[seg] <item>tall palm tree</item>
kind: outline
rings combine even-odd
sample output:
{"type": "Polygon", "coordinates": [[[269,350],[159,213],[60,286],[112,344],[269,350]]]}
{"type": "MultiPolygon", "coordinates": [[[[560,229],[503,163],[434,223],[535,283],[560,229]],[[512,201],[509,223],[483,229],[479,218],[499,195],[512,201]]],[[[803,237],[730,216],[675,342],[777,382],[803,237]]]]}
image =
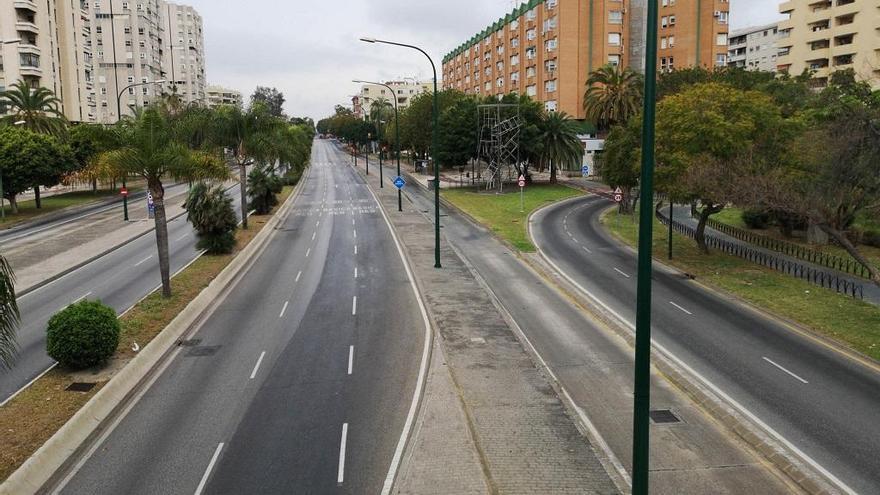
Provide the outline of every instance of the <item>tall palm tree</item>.
{"type": "Polygon", "coordinates": [[[33,89],[23,80],[15,83],[8,89],[0,94],[0,99],[6,106],[10,107],[11,113],[0,119],[0,123],[9,124],[24,122],[23,126],[32,131],[47,134],[60,135],[64,133],[67,125],[67,121],[60,109],[61,102],[51,90],[42,87],[33,89]]]}
{"type": "Polygon", "coordinates": [[[0,256],[0,368],[10,368],[17,350],[15,335],[15,331],[20,318],[14,288],[14,275],[12,270],[6,259],[0,256]]]}
{"type": "Polygon", "coordinates": [[[544,116],[541,126],[542,157],[550,162],[550,183],[557,183],[557,168],[561,165],[578,165],[582,160],[585,148],[578,137],[578,123],[564,112],[550,112],[544,116]]]}
{"type": "Polygon", "coordinates": [[[146,107],[135,119],[122,122],[117,129],[121,146],[103,154],[102,159],[125,175],[137,175],[144,178],[154,201],[156,236],[162,284],[163,297],[171,297],[167,223],[165,209],[163,180],[169,177],[182,180],[227,179],[228,171],[218,152],[194,151],[179,137],[181,133],[175,126],[176,121],[157,107],[146,107]]]}
{"type": "Polygon", "coordinates": [[[592,72],[586,83],[586,90],[584,96],[584,108],[587,119],[605,131],[615,124],[622,124],[640,111],[643,94],[643,76],[629,68],[608,64],[592,72]]]}
{"type": "Polygon", "coordinates": [[[233,106],[225,106],[217,110],[211,138],[219,145],[233,150],[234,157],[239,170],[242,222],[242,229],[248,229],[247,211],[247,167],[261,161],[270,160],[274,158],[277,151],[274,145],[277,135],[277,130],[280,126],[285,125],[283,121],[271,115],[264,104],[254,103],[246,110],[233,106]]]}

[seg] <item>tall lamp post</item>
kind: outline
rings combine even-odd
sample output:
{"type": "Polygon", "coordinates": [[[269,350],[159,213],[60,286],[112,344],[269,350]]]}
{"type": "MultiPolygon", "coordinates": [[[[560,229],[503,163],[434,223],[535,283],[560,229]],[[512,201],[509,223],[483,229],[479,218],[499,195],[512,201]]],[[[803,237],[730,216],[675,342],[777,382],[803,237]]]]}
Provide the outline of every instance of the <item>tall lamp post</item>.
{"type": "MultiPolygon", "coordinates": [[[[2,177],[2,172],[0,172],[0,218],[5,218],[5,212],[4,195],[2,177]]],[[[22,42],[20,38],[15,39],[0,41],[0,46],[5,45],[9,45],[18,43],[22,42]]],[[[26,123],[24,120],[13,123],[17,126],[23,125],[26,123]]]]}
{"type": "Polygon", "coordinates": [[[645,82],[642,139],[642,168],[640,184],[641,205],[639,224],[637,302],[634,380],[634,399],[632,469],[632,495],[647,495],[649,491],[648,474],[649,463],[650,381],[652,262],[653,221],[651,204],[653,197],[653,180],[655,160],[655,125],[657,60],[658,0],[648,0],[645,63],[645,82]]]}
{"type": "Polygon", "coordinates": [[[435,268],[441,268],[440,253],[440,205],[439,168],[436,161],[438,124],[438,91],[436,67],[432,59],[425,51],[417,46],[372,38],[361,38],[361,41],[368,43],[378,43],[392,45],[416,50],[422,53],[429,61],[431,65],[433,73],[433,95],[432,118],[432,137],[431,154],[433,161],[435,175],[434,180],[435,212],[435,268]]]}
{"type": "MultiPolygon", "coordinates": [[[[395,148],[397,167],[397,176],[401,176],[400,161],[400,151],[398,102],[393,90],[389,85],[383,83],[359,80],[353,80],[354,83],[361,84],[370,84],[382,86],[388,89],[393,98],[395,117],[395,148]]],[[[401,189],[398,189],[398,211],[402,212],[402,193],[401,189]]]]}
{"type": "MultiPolygon", "coordinates": [[[[124,92],[134,87],[165,83],[167,80],[162,79],[150,82],[144,82],[131,84],[121,89],[117,96],[117,123],[122,120],[121,105],[121,99],[124,92]]],[[[129,221],[128,200],[127,190],[123,197],[124,221],[129,221]]],[[[126,178],[123,174],[122,181],[122,188],[126,191],[126,178]]]]}

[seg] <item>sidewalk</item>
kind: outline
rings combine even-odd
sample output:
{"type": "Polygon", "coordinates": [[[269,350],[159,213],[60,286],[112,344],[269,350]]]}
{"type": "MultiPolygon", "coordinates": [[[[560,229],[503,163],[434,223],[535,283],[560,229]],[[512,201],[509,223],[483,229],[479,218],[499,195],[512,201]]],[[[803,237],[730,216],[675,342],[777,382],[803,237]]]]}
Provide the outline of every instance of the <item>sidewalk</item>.
{"type": "MultiPolygon", "coordinates": [[[[410,261],[436,330],[432,362],[420,415],[414,427],[395,487],[395,494],[469,494],[498,493],[511,494],[566,493],[613,494],[620,493],[600,462],[593,448],[577,429],[548,379],[539,371],[489,296],[455,252],[445,242],[441,251],[443,269],[433,269],[433,231],[431,222],[419,212],[409,208],[403,213],[397,213],[397,193],[393,187],[378,188],[378,175],[371,172],[368,181],[386,209],[410,261]]],[[[363,162],[357,171],[363,173],[363,162]]]]}

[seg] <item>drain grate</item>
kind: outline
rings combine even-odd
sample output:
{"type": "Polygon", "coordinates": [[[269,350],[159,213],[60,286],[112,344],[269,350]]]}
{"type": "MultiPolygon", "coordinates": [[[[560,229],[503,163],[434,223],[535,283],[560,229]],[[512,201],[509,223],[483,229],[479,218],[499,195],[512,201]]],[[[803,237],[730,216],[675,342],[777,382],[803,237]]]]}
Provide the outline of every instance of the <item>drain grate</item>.
{"type": "Polygon", "coordinates": [[[665,409],[658,410],[653,410],[649,411],[649,416],[652,422],[656,424],[672,424],[681,422],[681,419],[676,416],[671,410],[665,409]]]}
{"type": "Polygon", "coordinates": [[[96,385],[96,383],[90,382],[72,382],[65,390],[69,391],[80,392],[88,392],[92,390],[96,385]]]}
{"type": "Polygon", "coordinates": [[[186,354],[186,356],[196,357],[211,356],[215,354],[219,350],[221,346],[195,346],[190,349],[186,354]]]}
{"type": "Polygon", "coordinates": [[[178,341],[177,345],[183,347],[194,347],[198,345],[201,341],[201,339],[191,339],[189,340],[184,340],[178,341]]]}

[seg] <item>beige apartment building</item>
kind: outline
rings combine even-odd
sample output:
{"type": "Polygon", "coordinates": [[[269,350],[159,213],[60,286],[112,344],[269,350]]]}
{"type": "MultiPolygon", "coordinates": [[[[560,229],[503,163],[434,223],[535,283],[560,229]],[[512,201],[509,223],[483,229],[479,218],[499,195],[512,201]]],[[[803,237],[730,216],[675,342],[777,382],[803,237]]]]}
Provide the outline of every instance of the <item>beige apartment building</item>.
{"type": "Polygon", "coordinates": [[[860,79],[870,82],[875,89],[880,87],[880,0],[790,0],[779,4],[780,13],[788,15],[788,19],[779,22],[780,37],[778,41],[779,51],[777,62],[778,69],[794,75],[809,70],[813,72],[815,85],[821,87],[826,86],[831,73],[844,69],[853,69],[860,79]]]}
{"type": "Polygon", "coordinates": [[[223,106],[234,106],[241,107],[243,103],[241,92],[236,90],[231,89],[216,85],[209,85],[206,90],[207,105],[212,108],[223,106]]]}
{"type": "Polygon", "coordinates": [[[94,71],[91,44],[91,30],[92,20],[88,2],[77,0],[0,0],[0,41],[19,40],[15,43],[0,45],[0,91],[21,79],[32,87],[45,87],[52,90],[63,102],[62,111],[69,120],[80,122],[95,122],[97,117],[94,96],[94,71]]]}
{"type": "Polygon", "coordinates": [[[777,23],[745,28],[733,31],[729,36],[728,59],[728,66],[742,68],[749,70],[756,70],[773,72],[777,71],[777,63],[778,51],[777,40],[780,36],[777,23]]]}
{"type": "Polygon", "coordinates": [[[408,107],[413,98],[421,93],[428,92],[433,90],[433,82],[421,82],[412,78],[405,78],[398,80],[387,81],[384,83],[391,87],[391,92],[385,87],[380,85],[366,84],[362,85],[356,103],[353,99],[355,113],[357,117],[361,118],[369,114],[371,103],[378,99],[384,99],[393,105],[396,99],[398,108],[401,111],[408,107]]]}
{"type": "Polygon", "coordinates": [[[164,78],[176,88],[177,94],[186,102],[200,101],[206,101],[206,91],[203,26],[202,18],[195,9],[189,6],[167,3],[164,8],[166,32],[163,38],[164,45],[162,58],[164,78]]]}
{"type": "MultiPolygon", "coordinates": [[[[624,65],[643,71],[647,0],[530,0],[443,57],[443,87],[461,90],[465,93],[496,96],[514,92],[528,95],[543,103],[548,111],[563,111],[579,119],[584,119],[583,95],[589,73],[605,64],[624,65]]],[[[729,4],[728,0],[660,0],[658,69],[664,70],[697,65],[711,67],[726,65],[729,4]]]]}

